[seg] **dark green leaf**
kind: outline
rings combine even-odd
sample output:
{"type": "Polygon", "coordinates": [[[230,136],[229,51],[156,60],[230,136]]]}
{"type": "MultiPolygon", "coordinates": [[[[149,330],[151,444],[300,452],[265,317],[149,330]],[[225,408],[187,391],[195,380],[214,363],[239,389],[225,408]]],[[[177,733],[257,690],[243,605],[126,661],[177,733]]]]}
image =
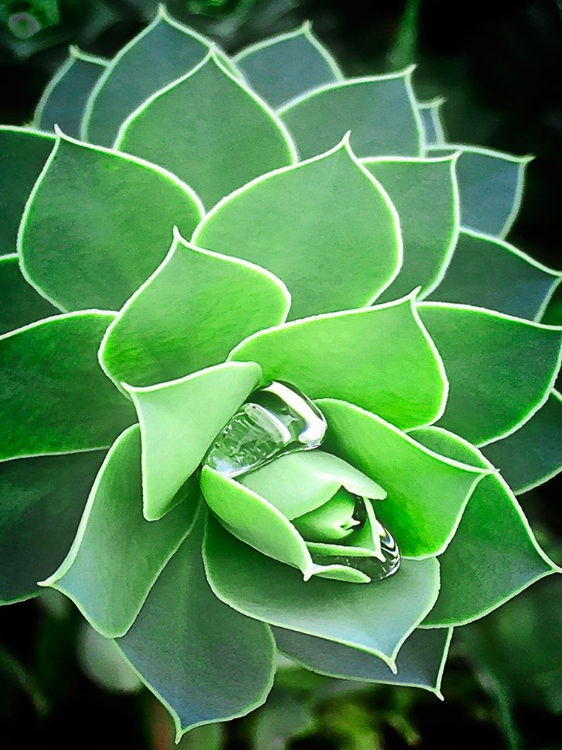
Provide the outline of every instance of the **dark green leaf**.
{"type": "Polygon", "coordinates": [[[0,257],[0,335],[55,314],[59,311],[48,302],[26,281],[21,273],[17,254],[0,257]]]}

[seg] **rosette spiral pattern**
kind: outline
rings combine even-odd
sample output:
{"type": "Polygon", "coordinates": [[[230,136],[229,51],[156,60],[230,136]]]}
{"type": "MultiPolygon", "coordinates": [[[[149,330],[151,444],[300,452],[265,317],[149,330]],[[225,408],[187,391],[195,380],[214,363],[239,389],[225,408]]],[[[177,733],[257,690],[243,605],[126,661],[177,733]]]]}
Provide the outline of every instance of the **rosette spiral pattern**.
{"type": "Polygon", "coordinates": [[[562,402],[554,386],[560,364],[562,329],[539,322],[561,277],[504,240],[518,211],[527,159],[445,141],[437,104],[417,101],[409,69],[382,76],[347,78],[308,27],[259,43],[230,58],[206,38],[172,20],[162,8],[154,22],[109,62],[73,51],[40,102],[35,128],[0,128],[0,182],[6,209],[0,217],[0,370],[3,431],[0,436],[0,600],[5,604],[36,596],[48,585],[69,596],[96,630],[116,643],[141,678],[172,712],[179,736],[190,727],[243,715],[264,702],[272,683],[277,649],[313,671],[352,679],[419,686],[438,693],[452,629],[486,614],[556,567],[540,549],[514,495],[547,480],[561,468],[562,402]],[[312,399],[327,421],[326,439],[315,450],[291,452],[236,478],[201,464],[224,427],[257,390],[272,382],[288,383],[312,399]],[[382,581],[372,580],[352,558],[376,558],[379,528],[389,529],[402,554],[400,569],[382,581]],[[354,498],[364,498],[360,523],[354,498]]]}

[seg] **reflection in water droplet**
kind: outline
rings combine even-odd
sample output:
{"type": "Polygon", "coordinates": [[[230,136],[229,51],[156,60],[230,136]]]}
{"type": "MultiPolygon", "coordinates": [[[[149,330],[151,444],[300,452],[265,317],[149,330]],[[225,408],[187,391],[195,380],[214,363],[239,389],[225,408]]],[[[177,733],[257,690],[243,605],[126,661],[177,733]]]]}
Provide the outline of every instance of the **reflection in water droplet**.
{"type": "Polygon", "coordinates": [[[204,464],[229,477],[237,476],[256,469],[281,455],[297,450],[307,450],[319,447],[324,437],[327,425],[324,416],[312,401],[294,387],[275,381],[270,386],[256,390],[227,424],[211,446],[204,460],[204,464]]]}

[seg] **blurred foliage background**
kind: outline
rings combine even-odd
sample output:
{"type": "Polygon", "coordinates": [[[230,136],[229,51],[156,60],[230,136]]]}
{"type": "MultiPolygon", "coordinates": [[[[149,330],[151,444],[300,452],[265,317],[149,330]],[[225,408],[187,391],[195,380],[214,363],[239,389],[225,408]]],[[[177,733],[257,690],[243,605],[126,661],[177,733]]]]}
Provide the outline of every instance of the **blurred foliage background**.
{"type": "MultiPolygon", "coordinates": [[[[517,246],[559,270],[562,266],[560,243],[560,180],[562,164],[562,0],[473,0],[460,4],[444,0],[296,0],[168,0],[168,8],[174,16],[217,40],[230,52],[258,39],[292,29],[309,18],[317,35],[331,47],[347,74],[383,73],[417,61],[414,83],[421,99],[445,96],[444,119],[451,142],[475,143],[520,154],[533,153],[521,215],[510,238],[517,246]]],[[[332,680],[284,665],[267,707],[227,725],[196,729],[180,742],[182,750],[428,750],[479,743],[506,750],[562,750],[562,581],[549,577],[484,620],[457,631],[443,683],[444,703],[421,691],[332,680]]],[[[83,624],[72,606],[48,591],[49,596],[0,611],[0,746],[25,750],[50,741],[60,750],[73,747],[148,750],[167,750],[174,746],[170,723],[163,710],[83,624]]],[[[29,122],[45,84],[65,58],[69,43],[108,58],[152,19],[157,3],[152,0],[0,0],[0,122],[22,124],[29,122]]],[[[532,526],[556,561],[562,564],[562,477],[557,477],[521,499],[532,526]]],[[[549,310],[549,321],[562,323],[562,296],[549,310]]]]}

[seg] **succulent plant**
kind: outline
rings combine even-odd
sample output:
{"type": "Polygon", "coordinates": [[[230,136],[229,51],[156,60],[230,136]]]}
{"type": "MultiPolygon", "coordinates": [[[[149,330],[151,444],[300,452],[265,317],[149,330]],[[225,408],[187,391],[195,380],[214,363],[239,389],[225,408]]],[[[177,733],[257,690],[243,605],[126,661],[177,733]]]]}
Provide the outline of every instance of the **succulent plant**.
{"type": "Polygon", "coordinates": [[[0,599],[5,604],[37,596],[45,585],[66,593],[96,630],[111,640],[174,717],[178,736],[191,727],[243,715],[264,702],[273,681],[276,649],[317,673],[367,681],[419,686],[437,693],[453,628],[483,616],[556,567],[540,549],[514,495],[539,484],[559,470],[562,403],[554,384],[561,357],[562,329],[538,323],[561,276],[504,241],[519,208],[527,159],[445,141],[437,102],[419,103],[413,92],[411,68],[389,75],[347,79],[308,26],[254,45],[231,58],[207,39],[175,22],[162,8],[154,22],[109,62],[73,51],[40,103],[34,128],[5,126],[0,130],[2,335],[0,341],[3,428],[0,440],[0,599]]]}

